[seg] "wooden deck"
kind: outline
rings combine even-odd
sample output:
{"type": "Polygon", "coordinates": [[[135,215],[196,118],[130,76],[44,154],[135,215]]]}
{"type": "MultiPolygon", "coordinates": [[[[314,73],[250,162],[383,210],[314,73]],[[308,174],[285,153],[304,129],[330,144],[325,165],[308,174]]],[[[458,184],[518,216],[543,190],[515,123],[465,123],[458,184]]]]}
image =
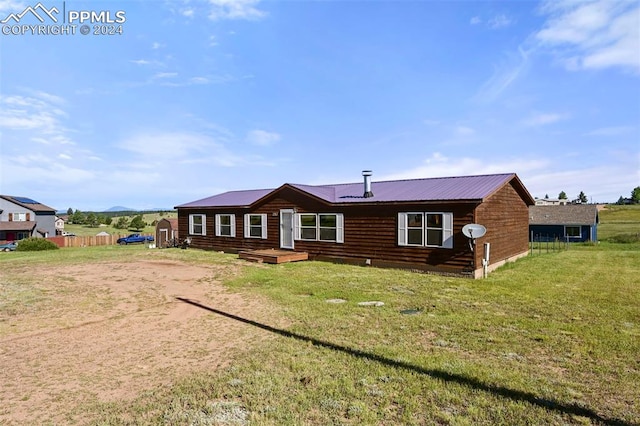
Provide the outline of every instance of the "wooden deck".
{"type": "Polygon", "coordinates": [[[266,249],[264,250],[259,250],[243,251],[239,252],[239,258],[255,262],[275,264],[298,261],[308,260],[308,252],[299,252],[271,249],[266,249]]]}

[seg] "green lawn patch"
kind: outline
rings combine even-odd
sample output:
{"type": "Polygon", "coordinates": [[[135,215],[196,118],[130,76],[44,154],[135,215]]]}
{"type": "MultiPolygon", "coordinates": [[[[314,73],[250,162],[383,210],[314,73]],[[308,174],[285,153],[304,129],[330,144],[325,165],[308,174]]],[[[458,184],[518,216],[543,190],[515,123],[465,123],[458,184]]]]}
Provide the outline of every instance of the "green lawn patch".
{"type": "MultiPolygon", "coordinates": [[[[150,390],[133,401],[87,405],[77,408],[99,419],[95,424],[218,424],[317,425],[340,424],[366,425],[481,424],[605,424],[634,425],[640,423],[640,244],[573,245],[569,250],[527,257],[497,270],[484,281],[317,262],[304,262],[279,265],[245,264],[239,274],[224,279],[232,291],[268,298],[285,317],[287,326],[277,326],[260,317],[244,317],[218,309],[213,301],[206,303],[182,300],[193,308],[238,321],[274,337],[267,344],[239,352],[228,368],[201,372],[179,382],[150,390]],[[365,301],[382,301],[383,306],[359,306],[365,301]]],[[[126,255],[130,259],[149,256],[149,250],[139,247],[65,249],[54,253],[14,254],[40,256],[41,261],[64,261],[57,255],[66,254],[83,262],[126,255]]],[[[163,250],[161,256],[183,261],[219,263],[236,262],[236,256],[193,250],[163,250]]],[[[14,260],[22,263],[36,260],[15,256],[14,260]]],[[[0,257],[0,268],[9,265],[5,257],[0,257]]],[[[37,293],[27,296],[36,301],[37,293]]]]}

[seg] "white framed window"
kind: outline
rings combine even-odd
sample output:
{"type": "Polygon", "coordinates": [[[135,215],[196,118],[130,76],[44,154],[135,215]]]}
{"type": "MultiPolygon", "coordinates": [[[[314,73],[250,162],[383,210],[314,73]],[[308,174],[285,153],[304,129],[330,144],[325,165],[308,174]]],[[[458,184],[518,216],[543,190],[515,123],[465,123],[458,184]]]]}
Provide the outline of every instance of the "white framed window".
{"type": "Polygon", "coordinates": [[[206,215],[202,214],[190,214],[189,217],[189,235],[206,235],[206,215]]]}
{"type": "Polygon", "coordinates": [[[295,234],[297,240],[312,241],[320,241],[344,243],[344,221],[343,214],[329,213],[301,213],[296,215],[295,226],[295,234]]]}
{"type": "Polygon", "coordinates": [[[453,248],[453,214],[444,212],[402,212],[398,214],[398,245],[403,246],[433,247],[446,248],[453,248]]]}
{"type": "Polygon", "coordinates": [[[574,226],[569,225],[571,226],[565,226],[565,236],[571,238],[580,238],[582,237],[581,232],[581,226],[577,225],[572,225],[574,226]]]}
{"type": "Polygon", "coordinates": [[[29,219],[29,214],[27,213],[13,213],[11,214],[10,215],[10,220],[18,222],[19,221],[28,221],[29,219]]]}
{"type": "Polygon", "coordinates": [[[267,214],[244,214],[244,238],[256,238],[267,239],[267,214]]]}
{"type": "Polygon", "coordinates": [[[231,214],[215,214],[215,236],[235,237],[235,215],[231,214]]]}

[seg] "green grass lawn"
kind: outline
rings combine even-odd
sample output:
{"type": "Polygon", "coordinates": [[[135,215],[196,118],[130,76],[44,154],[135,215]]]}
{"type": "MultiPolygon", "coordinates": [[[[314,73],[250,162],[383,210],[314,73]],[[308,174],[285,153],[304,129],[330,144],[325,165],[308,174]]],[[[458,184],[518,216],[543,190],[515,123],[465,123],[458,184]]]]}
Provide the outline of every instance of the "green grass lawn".
{"type": "Polygon", "coordinates": [[[640,205],[627,205],[623,206],[613,205],[608,205],[605,209],[600,211],[599,215],[600,221],[598,228],[598,236],[599,240],[607,240],[620,235],[640,234],[640,205]]]}
{"type": "MultiPolygon", "coordinates": [[[[483,281],[398,271],[314,262],[273,265],[246,264],[240,274],[225,283],[236,292],[266,296],[286,318],[287,328],[278,328],[258,317],[242,318],[217,310],[215,305],[192,305],[194,309],[204,309],[211,315],[222,315],[258,328],[274,337],[268,344],[240,352],[229,367],[220,371],[206,371],[174,384],[151,390],[134,400],[78,407],[98,418],[97,424],[153,424],[392,425],[453,424],[457,425],[496,424],[603,424],[638,425],[640,418],[640,244],[575,245],[569,250],[528,257],[499,269],[483,281]],[[363,301],[383,301],[384,306],[358,306],[363,301]],[[344,299],[345,303],[327,303],[331,299],[344,299]]],[[[99,259],[144,257],[149,250],[138,246],[67,249],[49,253],[11,253],[12,258],[0,255],[0,269],[10,262],[85,262],[99,259]]],[[[230,262],[236,256],[195,250],[163,250],[163,256],[194,262],[230,262]]]]}

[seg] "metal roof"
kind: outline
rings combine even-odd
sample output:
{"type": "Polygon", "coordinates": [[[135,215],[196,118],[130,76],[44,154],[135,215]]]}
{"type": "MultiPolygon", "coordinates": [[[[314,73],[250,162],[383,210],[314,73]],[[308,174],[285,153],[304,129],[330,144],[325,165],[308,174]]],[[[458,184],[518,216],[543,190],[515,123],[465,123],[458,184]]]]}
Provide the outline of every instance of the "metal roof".
{"type": "Polygon", "coordinates": [[[529,206],[529,221],[530,225],[593,225],[598,223],[598,213],[596,205],[571,204],[569,205],[529,206]]]}
{"type": "Polygon", "coordinates": [[[371,182],[373,197],[364,198],[364,182],[330,185],[320,185],[286,184],[276,189],[269,189],[227,192],[178,206],[176,208],[189,207],[215,207],[238,206],[247,207],[264,197],[281,188],[288,186],[292,187],[331,204],[376,203],[422,201],[483,201],[508,182],[515,178],[522,188],[529,204],[533,204],[533,199],[514,173],[503,174],[434,178],[371,182]]]}
{"type": "Polygon", "coordinates": [[[275,189],[261,189],[258,190],[231,191],[205,198],[177,206],[178,208],[187,207],[221,207],[240,206],[244,207],[250,205],[256,201],[272,192],[275,189]]]}

